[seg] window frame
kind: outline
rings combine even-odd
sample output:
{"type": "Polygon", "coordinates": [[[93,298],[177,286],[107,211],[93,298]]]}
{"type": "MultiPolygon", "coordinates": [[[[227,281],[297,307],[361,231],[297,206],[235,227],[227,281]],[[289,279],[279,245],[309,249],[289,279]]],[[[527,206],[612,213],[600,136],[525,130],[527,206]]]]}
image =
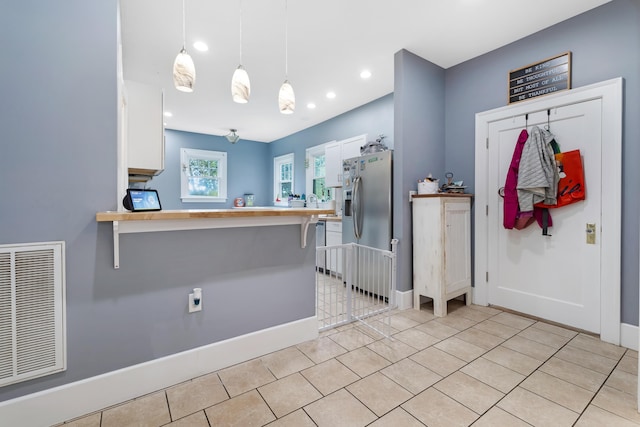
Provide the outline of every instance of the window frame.
{"type": "MultiPolygon", "coordinates": [[[[313,181],[315,177],[314,174],[314,161],[315,157],[324,156],[326,161],[325,149],[326,151],[326,146],[336,141],[331,141],[326,143],[321,144],[307,148],[305,152],[306,156],[306,175],[305,173],[306,181],[305,186],[306,194],[308,195],[313,193],[313,181]]],[[[327,187],[327,200],[333,200],[334,196],[334,193],[333,189],[327,187]]],[[[325,171],[325,181],[326,179],[326,170],[325,171]]],[[[324,167],[326,168],[326,162],[324,167]]]]}
{"type": "Polygon", "coordinates": [[[227,153],[221,151],[205,150],[185,148],[181,148],[180,151],[181,201],[191,203],[191,202],[202,203],[223,203],[227,202],[227,153]],[[218,196],[201,196],[189,194],[189,185],[188,164],[191,159],[214,160],[218,162],[218,196]]]}
{"type": "MultiPolygon", "coordinates": [[[[274,157],[273,182],[273,200],[275,204],[279,193],[279,191],[281,182],[289,182],[287,181],[280,181],[280,167],[284,164],[291,163],[291,191],[295,194],[295,158],[294,153],[289,153],[283,155],[274,157]]],[[[280,200],[286,204],[287,200],[282,200],[284,197],[280,200]]]]}

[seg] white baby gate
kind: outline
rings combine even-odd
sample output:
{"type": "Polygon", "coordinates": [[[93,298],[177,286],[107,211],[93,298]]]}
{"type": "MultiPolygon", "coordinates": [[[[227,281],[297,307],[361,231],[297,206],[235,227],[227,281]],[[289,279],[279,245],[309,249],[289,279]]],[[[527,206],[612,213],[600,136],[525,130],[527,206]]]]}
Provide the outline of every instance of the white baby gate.
{"type": "Polygon", "coordinates": [[[390,313],[395,308],[396,284],[396,253],[397,239],[392,239],[391,244],[391,251],[378,249],[354,243],[317,247],[316,299],[317,315],[320,331],[357,321],[387,337],[391,336],[390,313]]]}

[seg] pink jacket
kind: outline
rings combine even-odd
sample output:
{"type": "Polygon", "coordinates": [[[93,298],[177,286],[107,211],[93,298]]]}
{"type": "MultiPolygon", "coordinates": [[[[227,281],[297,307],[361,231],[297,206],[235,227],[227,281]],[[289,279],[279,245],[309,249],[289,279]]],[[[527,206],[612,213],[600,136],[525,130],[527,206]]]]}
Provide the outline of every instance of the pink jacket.
{"type": "MultiPolygon", "coordinates": [[[[503,223],[505,229],[524,229],[536,220],[540,226],[544,228],[542,215],[544,210],[535,207],[533,212],[525,212],[521,213],[519,207],[517,189],[518,174],[520,161],[524,146],[529,136],[527,130],[523,129],[518,138],[517,142],[507,174],[504,188],[503,223]]],[[[553,225],[550,214],[548,217],[548,226],[553,225]]]]}

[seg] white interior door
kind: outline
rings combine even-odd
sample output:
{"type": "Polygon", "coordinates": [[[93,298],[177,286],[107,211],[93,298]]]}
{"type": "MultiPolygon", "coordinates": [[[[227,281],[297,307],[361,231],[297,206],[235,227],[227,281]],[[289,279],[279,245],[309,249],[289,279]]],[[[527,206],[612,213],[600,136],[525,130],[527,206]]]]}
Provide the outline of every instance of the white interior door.
{"type": "Polygon", "coordinates": [[[580,149],[583,159],[587,194],[586,200],[550,211],[554,224],[549,230],[550,236],[543,236],[540,227],[535,223],[523,230],[508,230],[503,227],[503,200],[498,194],[498,189],[503,186],[518,136],[524,125],[524,117],[503,119],[489,124],[489,134],[487,190],[489,211],[497,214],[488,216],[488,303],[597,333],[600,332],[601,255],[602,115],[602,99],[594,99],[550,109],[550,117],[545,110],[528,116],[528,125],[546,126],[549,117],[551,130],[562,151],[580,149]],[[588,224],[596,224],[596,244],[588,244],[585,231],[588,224]]]}

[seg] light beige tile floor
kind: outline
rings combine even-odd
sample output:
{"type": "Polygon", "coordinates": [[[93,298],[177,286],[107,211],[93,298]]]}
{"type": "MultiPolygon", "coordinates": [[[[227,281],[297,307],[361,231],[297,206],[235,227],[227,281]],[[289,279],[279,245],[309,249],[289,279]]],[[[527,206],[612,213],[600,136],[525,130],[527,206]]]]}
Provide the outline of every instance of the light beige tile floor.
{"type": "Polygon", "coordinates": [[[273,427],[338,426],[517,426],[640,426],[640,415],[637,410],[638,352],[602,342],[597,338],[568,329],[487,307],[467,306],[450,300],[448,317],[434,318],[430,304],[419,310],[395,311],[392,318],[392,339],[385,338],[359,324],[351,324],[323,332],[318,339],[260,357],[68,422],[65,427],[146,426],[269,426],[273,427]]]}

